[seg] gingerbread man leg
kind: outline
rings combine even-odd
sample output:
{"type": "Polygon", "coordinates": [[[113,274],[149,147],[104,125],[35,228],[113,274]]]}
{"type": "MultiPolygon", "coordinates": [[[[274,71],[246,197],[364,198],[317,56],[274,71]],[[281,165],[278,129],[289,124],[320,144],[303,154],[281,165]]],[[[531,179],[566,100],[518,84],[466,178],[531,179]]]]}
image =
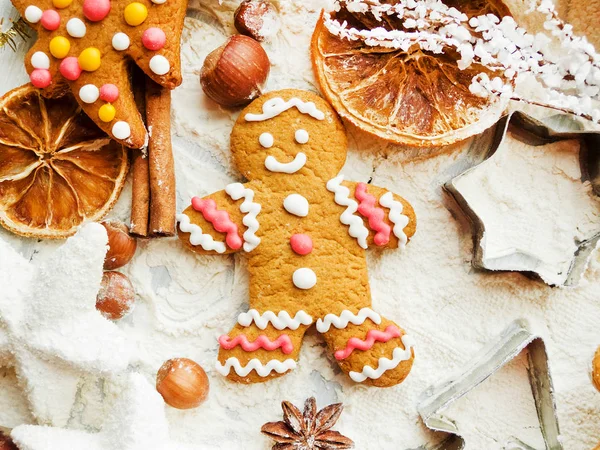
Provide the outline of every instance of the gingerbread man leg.
{"type": "Polygon", "coordinates": [[[312,321],[311,317],[303,311],[298,311],[292,318],[287,312],[283,311],[276,314],[271,311],[259,311],[252,309],[238,317],[238,324],[232,329],[228,335],[224,335],[219,338],[220,350],[216,367],[219,372],[233,381],[247,383],[263,382],[287,373],[295,368],[305,332],[312,321]]]}
{"type": "Polygon", "coordinates": [[[316,326],[318,331],[322,333],[329,348],[332,352],[341,369],[348,374],[353,381],[381,387],[387,387],[401,383],[410,372],[414,358],[414,341],[397,325],[366,306],[358,311],[344,310],[340,315],[330,314],[318,320],[316,326]]]}

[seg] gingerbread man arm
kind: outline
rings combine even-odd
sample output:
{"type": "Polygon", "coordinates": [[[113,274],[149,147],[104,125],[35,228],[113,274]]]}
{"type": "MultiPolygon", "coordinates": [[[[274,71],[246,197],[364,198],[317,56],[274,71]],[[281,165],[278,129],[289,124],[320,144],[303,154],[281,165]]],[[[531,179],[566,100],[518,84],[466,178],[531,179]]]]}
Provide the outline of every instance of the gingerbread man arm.
{"type": "Polygon", "coordinates": [[[384,188],[360,182],[345,181],[341,183],[350,190],[350,196],[355,199],[358,204],[357,214],[363,217],[364,223],[369,232],[367,243],[369,247],[388,248],[393,249],[405,246],[416,231],[416,216],[413,208],[408,201],[384,188]]]}
{"type": "Polygon", "coordinates": [[[253,202],[253,191],[246,185],[239,183],[232,183],[223,190],[202,198],[196,197],[192,198],[192,205],[177,217],[179,224],[179,237],[190,250],[200,254],[230,254],[242,250],[250,251],[261,241],[254,234],[257,228],[252,225],[260,211],[260,206],[253,202]]]}

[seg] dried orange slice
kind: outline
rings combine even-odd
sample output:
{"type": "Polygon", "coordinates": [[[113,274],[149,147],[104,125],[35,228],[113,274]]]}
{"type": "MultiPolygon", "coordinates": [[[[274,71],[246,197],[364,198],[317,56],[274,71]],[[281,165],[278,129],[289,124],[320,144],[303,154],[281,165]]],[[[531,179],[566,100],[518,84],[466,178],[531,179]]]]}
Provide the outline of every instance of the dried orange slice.
{"type": "Polygon", "coordinates": [[[0,224],[16,234],[40,238],[65,238],[75,233],[77,227],[84,221],[95,221],[101,219],[115,203],[123,187],[128,170],[127,150],[107,137],[81,110],[74,98],[69,94],[57,99],[45,99],[33,85],[27,84],[9,92],[0,99],[0,224]]]}
{"type": "MultiPolygon", "coordinates": [[[[365,131],[391,142],[420,147],[434,147],[454,143],[481,132],[495,123],[505,109],[507,101],[483,98],[473,95],[469,90],[472,78],[483,71],[489,75],[488,69],[476,64],[461,72],[456,62],[461,56],[451,51],[442,55],[426,52],[415,46],[407,51],[368,46],[362,42],[345,39],[333,35],[326,29],[322,15],[314,31],[311,46],[313,66],[317,80],[324,95],[340,115],[365,131]]],[[[470,17],[490,13],[503,17],[511,13],[500,0],[444,0],[445,4],[456,8],[470,17]]],[[[379,22],[367,14],[353,14],[343,8],[331,16],[342,22],[346,20],[351,28],[364,29],[383,27],[387,29],[403,29],[401,20],[390,16],[379,22]]]]}

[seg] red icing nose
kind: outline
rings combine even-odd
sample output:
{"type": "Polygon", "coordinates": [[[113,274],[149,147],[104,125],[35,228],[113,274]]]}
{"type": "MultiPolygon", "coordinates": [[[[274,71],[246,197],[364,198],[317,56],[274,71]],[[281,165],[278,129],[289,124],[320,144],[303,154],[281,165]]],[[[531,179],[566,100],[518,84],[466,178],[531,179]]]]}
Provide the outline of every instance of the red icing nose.
{"type": "Polygon", "coordinates": [[[312,252],[313,248],[313,244],[312,240],[308,235],[304,234],[294,234],[290,240],[291,247],[294,252],[300,255],[307,255],[312,252]]]}

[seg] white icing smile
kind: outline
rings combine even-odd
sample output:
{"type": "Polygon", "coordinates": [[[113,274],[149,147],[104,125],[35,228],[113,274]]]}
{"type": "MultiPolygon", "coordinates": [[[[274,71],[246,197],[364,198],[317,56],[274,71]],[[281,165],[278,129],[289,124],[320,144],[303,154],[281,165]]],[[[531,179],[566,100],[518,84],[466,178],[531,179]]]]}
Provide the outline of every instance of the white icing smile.
{"type": "Polygon", "coordinates": [[[275,172],[291,174],[298,172],[299,170],[303,168],[307,161],[307,158],[305,154],[301,152],[299,152],[294,159],[294,160],[288,163],[282,163],[278,161],[275,157],[269,155],[265,160],[265,165],[268,170],[272,172],[275,172]]]}

